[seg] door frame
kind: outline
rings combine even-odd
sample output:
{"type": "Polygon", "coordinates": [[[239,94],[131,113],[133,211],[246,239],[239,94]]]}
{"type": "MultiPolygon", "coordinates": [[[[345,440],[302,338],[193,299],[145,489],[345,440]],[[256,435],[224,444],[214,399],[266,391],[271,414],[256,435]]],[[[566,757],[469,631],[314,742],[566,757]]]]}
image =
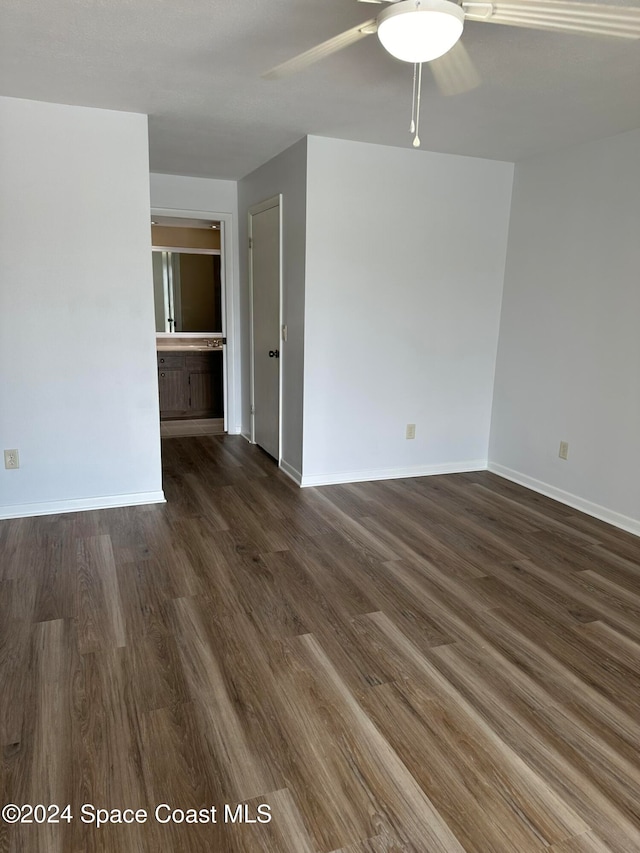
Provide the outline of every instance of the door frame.
{"type": "Polygon", "coordinates": [[[282,374],[284,353],[282,347],[283,297],[283,223],[282,194],[278,194],[248,208],[248,260],[249,282],[250,370],[250,442],[255,445],[255,359],[253,293],[254,289],[252,240],[253,236],[253,216],[275,207],[279,209],[279,242],[278,249],[279,263],[278,286],[278,339],[280,354],[278,361],[278,383],[279,387],[278,424],[278,467],[282,462],[282,424],[283,390],[282,374]]]}
{"type": "MultiPolygon", "coordinates": [[[[228,433],[238,433],[240,421],[239,400],[236,375],[236,354],[238,345],[234,309],[236,302],[234,297],[235,283],[233,260],[233,237],[234,227],[232,214],[213,211],[193,210],[151,207],[151,216],[168,217],[186,219],[208,219],[220,222],[222,262],[220,266],[223,334],[227,341],[223,353],[224,357],[223,386],[224,430],[228,433]]],[[[183,336],[190,337],[189,332],[183,336]]],[[[210,249],[206,252],[214,254],[210,249]]]]}

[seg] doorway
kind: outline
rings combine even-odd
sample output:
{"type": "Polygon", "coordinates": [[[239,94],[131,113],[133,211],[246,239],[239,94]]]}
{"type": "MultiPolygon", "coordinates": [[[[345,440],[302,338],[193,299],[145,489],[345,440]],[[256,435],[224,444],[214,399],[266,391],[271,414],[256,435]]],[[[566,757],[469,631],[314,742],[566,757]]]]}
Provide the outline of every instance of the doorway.
{"type": "Polygon", "coordinates": [[[151,220],[157,362],[161,433],[162,437],[218,434],[227,431],[226,380],[226,325],[224,267],[224,223],[217,220],[162,216],[154,213],[151,220]]]}
{"type": "Polygon", "coordinates": [[[281,382],[282,362],[280,349],[282,306],[281,257],[281,196],[276,196],[249,209],[249,261],[251,304],[251,434],[252,442],[256,443],[279,463],[281,459],[281,382]]]}

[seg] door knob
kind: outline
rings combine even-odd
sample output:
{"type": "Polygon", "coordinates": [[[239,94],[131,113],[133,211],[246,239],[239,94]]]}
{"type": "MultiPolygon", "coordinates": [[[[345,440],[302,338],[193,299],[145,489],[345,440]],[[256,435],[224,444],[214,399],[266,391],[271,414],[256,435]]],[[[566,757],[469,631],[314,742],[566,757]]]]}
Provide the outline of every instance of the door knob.
{"type": "Polygon", "coordinates": [[[279,358],[279,350],[270,350],[269,353],[269,357],[272,358],[279,358]]]}

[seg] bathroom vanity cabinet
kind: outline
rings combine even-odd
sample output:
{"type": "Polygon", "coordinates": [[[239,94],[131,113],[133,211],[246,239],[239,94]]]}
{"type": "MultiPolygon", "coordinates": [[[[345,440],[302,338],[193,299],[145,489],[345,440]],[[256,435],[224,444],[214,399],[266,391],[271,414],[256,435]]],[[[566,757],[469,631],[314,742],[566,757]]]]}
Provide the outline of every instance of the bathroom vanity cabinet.
{"type": "Polygon", "coordinates": [[[157,353],[160,407],[161,420],[171,419],[218,418],[223,416],[222,370],[222,352],[218,350],[211,352],[186,353],[161,351],[157,353]]]}

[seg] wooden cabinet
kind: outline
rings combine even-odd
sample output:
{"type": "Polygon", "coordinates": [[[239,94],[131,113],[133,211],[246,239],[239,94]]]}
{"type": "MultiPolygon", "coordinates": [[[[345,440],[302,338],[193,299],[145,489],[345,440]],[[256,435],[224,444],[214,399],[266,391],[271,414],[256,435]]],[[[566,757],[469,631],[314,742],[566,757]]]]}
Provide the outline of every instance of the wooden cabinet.
{"type": "Polygon", "coordinates": [[[190,412],[192,417],[221,417],[221,391],[216,380],[221,366],[221,353],[201,353],[185,355],[185,368],[190,398],[190,412]]]}
{"type": "Polygon", "coordinates": [[[161,419],[210,418],[219,418],[223,415],[222,371],[222,351],[209,352],[170,354],[158,352],[158,370],[160,409],[161,419]]]}
{"type": "Polygon", "coordinates": [[[159,371],[159,389],[160,411],[162,418],[179,417],[186,417],[189,409],[189,391],[188,386],[184,381],[184,371],[179,368],[166,368],[159,371]]]}

